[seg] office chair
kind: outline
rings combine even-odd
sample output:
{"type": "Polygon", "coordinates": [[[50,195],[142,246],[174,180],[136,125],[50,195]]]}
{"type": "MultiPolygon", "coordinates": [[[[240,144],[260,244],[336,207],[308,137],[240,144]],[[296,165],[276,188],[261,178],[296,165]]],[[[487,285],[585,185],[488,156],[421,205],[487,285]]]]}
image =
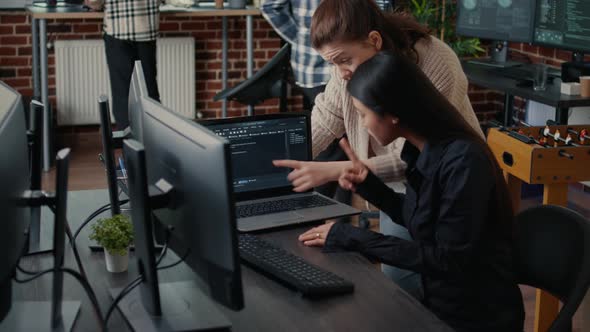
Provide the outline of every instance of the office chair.
{"type": "Polygon", "coordinates": [[[581,215],[569,209],[559,206],[543,205],[525,210],[516,216],[515,266],[519,283],[528,285],[545,290],[562,301],[563,306],[548,331],[552,332],[571,331],[572,327],[572,318],[583,299],[590,284],[590,256],[590,222],[581,215]]]}
{"type": "Polygon", "coordinates": [[[274,55],[270,61],[251,77],[233,87],[225,89],[213,97],[216,102],[223,99],[236,101],[240,103],[254,107],[255,105],[259,104],[268,99],[278,97],[281,99],[280,106],[280,111],[284,113],[287,109],[286,100],[286,78],[290,68],[290,44],[287,43],[274,55]]]}

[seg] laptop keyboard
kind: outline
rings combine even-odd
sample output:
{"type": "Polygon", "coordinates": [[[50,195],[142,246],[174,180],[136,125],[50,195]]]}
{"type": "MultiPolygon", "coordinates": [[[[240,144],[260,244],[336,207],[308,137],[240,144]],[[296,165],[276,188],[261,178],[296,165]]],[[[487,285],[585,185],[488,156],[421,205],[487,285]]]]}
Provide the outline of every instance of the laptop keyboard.
{"type": "Polygon", "coordinates": [[[267,241],[255,236],[244,234],[239,234],[239,250],[242,261],[268,276],[293,288],[299,291],[304,295],[309,296],[321,296],[351,293],[354,289],[354,285],[350,282],[330,272],[309,263],[303,259],[290,253],[283,249],[267,241]]]}
{"type": "Polygon", "coordinates": [[[282,200],[276,200],[245,205],[236,206],[236,210],[237,218],[245,218],[249,217],[282,212],[325,206],[336,204],[336,202],[317,195],[310,195],[301,197],[284,199],[282,200]]]}

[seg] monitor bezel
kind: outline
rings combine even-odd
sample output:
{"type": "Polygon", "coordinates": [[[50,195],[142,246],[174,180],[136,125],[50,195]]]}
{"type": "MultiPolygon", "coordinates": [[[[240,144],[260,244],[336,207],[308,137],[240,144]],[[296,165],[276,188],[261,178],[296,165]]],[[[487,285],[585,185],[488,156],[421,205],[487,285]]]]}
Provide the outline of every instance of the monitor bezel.
{"type": "Polygon", "coordinates": [[[528,39],[520,38],[504,38],[507,36],[500,36],[500,34],[493,32],[482,34],[474,34],[464,31],[459,24],[459,18],[461,14],[462,8],[459,0],[456,5],[457,5],[457,12],[455,22],[456,26],[455,31],[457,35],[464,37],[479,38],[479,39],[492,40],[512,42],[525,43],[529,43],[529,44],[533,42],[535,26],[536,22],[536,1],[531,1],[531,11],[533,14],[533,19],[531,23],[531,30],[529,33],[528,39]]]}
{"type": "MultiPolygon", "coordinates": [[[[308,139],[311,140],[311,118],[309,113],[305,112],[290,112],[286,113],[278,113],[258,115],[225,118],[205,119],[200,119],[196,122],[206,127],[215,125],[240,123],[270,120],[281,119],[290,119],[304,117],[306,122],[307,134],[308,139]]],[[[234,192],[235,201],[243,201],[269,197],[273,197],[292,194],[294,186],[290,185],[266,189],[240,192],[234,192]]],[[[311,161],[312,157],[312,144],[308,143],[307,146],[307,157],[305,161],[311,161]]],[[[312,192],[314,189],[311,189],[305,192],[312,192]]]]}

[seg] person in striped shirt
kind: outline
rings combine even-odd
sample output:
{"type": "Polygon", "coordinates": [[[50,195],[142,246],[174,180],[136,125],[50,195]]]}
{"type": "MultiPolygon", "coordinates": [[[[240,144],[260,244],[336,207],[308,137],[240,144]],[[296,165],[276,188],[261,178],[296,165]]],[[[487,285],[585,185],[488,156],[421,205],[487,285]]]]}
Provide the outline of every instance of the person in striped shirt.
{"type": "Polygon", "coordinates": [[[118,128],[123,129],[129,125],[128,112],[128,103],[130,84],[135,60],[141,60],[149,96],[159,102],[160,98],[157,84],[156,55],[156,39],[159,33],[159,7],[163,0],[86,0],[86,5],[96,10],[104,7],[104,18],[103,27],[106,58],[108,66],[111,86],[113,114],[118,128]]]}
{"type": "MultiPolygon", "coordinates": [[[[311,19],[321,0],[265,0],[261,7],[262,15],[282,38],[291,45],[291,64],[296,84],[302,91],[304,98],[304,109],[311,110],[316,96],[323,91],[330,77],[331,68],[312,46],[310,39],[310,31],[311,19]]],[[[376,2],[383,10],[390,10],[392,6],[392,0],[377,0],[376,2]]]]}

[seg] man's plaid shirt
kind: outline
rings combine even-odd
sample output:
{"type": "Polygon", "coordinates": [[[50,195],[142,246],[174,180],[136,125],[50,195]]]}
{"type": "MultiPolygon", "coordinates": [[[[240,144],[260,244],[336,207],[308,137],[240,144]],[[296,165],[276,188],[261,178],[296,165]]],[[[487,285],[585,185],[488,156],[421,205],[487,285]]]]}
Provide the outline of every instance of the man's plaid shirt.
{"type": "Polygon", "coordinates": [[[152,41],[157,38],[159,29],[159,7],[162,1],[160,0],[105,0],[104,32],[109,35],[118,39],[134,41],[152,41]]]}
{"type": "MultiPolygon", "coordinates": [[[[291,44],[291,64],[297,85],[301,87],[308,88],[316,87],[326,84],[330,77],[330,67],[311,46],[310,35],[311,20],[314,12],[322,0],[264,0],[261,8],[262,14],[280,36],[291,44]]],[[[390,0],[377,0],[376,3],[383,9],[390,9],[390,0]]]]}

